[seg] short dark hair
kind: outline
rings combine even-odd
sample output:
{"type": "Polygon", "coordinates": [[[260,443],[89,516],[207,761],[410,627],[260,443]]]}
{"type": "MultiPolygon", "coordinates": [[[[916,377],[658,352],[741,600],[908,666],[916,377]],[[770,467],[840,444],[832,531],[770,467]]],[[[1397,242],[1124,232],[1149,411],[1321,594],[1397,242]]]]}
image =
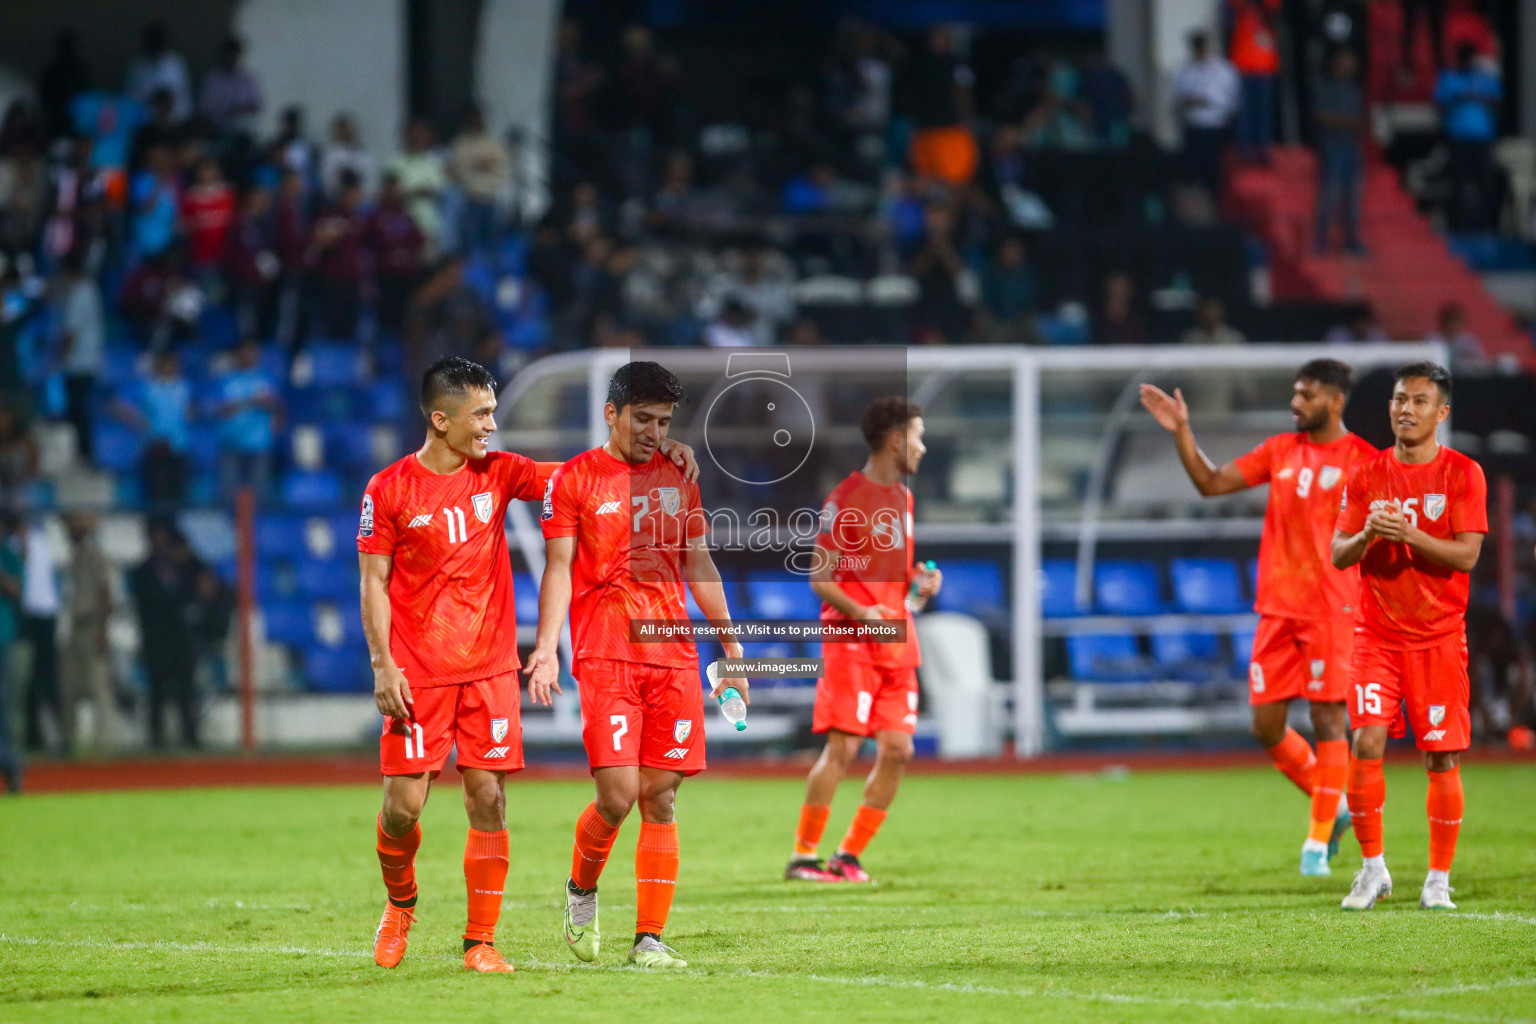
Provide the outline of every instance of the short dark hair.
{"type": "Polygon", "coordinates": [[[1295,379],[1297,381],[1307,380],[1335,390],[1347,397],[1351,393],[1354,383],[1352,367],[1339,360],[1324,358],[1309,361],[1298,370],[1295,379]]]}
{"type": "Polygon", "coordinates": [[[676,405],[685,401],[686,396],[680,380],[674,373],[654,361],[633,361],[618,368],[610,379],[607,400],[617,410],[621,410],[627,405],[634,403],[668,403],[676,405]]]}
{"type": "Polygon", "coordinates": [[[1438,386],[1442,403],[1449,399],[1452,389],[1452,377],[1448,370],[1435,363],[1424,361],[1403,366],[1396,370],[1394,377],[1394,384],[1409,379],[1428,379],[1438,386]]]}
{"type": "Polygon", "coordinates": [[[860,420],[860,430],[872,451],[879,450],[892,430],[904,429],[912,419],[923,415],[920,406],[903,396],[893,395],[876,399],[863,413],[860,420]]]}
{"type": "Polygon", "coordinates": [[[472,389],[484,389],[494,393],[499,386],[493,375],[483,366],[457,356],[449,356],[440,359],[431,365],[423,375],[419,398],[420,408],[428,419],[445,396],[463,397],[472,389]]]}

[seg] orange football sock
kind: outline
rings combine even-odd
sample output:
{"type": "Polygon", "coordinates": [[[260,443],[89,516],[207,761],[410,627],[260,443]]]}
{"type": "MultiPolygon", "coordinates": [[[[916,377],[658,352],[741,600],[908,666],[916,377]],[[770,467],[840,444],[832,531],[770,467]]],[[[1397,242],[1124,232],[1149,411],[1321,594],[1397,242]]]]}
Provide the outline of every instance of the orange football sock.
{"type": "Polygon", "coordinates": [[[680,858],[676,822],[663,824],[642,822],[636,853],[637,907],[636,933],[647,932],[659,935],[663,932],[675,892],[680,858]]]}
{"type": "Polygon", "coordinates": [[[803,804],[800,813],[800,817],[795,839],[794,854],[798,857],[813,857],[821,840],[830,811],[830,805],[803,804]]]}
{"type": "Polygon", "coordinates": [[[861,804],[857,809],[846,834],[840,844],[839,851],[857,857],[861,856],[864,849],[877,833],[887,816],[887,810],[877,809],[861,804]]]}
{"type": "Polygon", "coordinates": [[[1356,758],[1350,761],[1348,788],[1348,799],[1354,831],[1364,857],[1380,856],[1383,852],[1382,817],[1385,796],[1385,787],[1381,759],[1365,760],[1356,758]]]}
{"type": "Polygon", "coordinates": [[[595,887],[608,858],[619,827],[607,823],[598,812],[594,803],[589,804],[578,820],[570,879],[581,889],[591,889],[595,887]]]}
{"type": "Polygon", "coordinates": [[[1317,758],[1313,776],[1312,808],[1308,839],[1326,843],[1331,837],[1340,798],[1343,794],[1347,783],[1349,757],[1347,740],[1333,740],[1317,742],[1317,758]]]}
{"type": "Polygon", "coordinates": [[[376,849],[389,898],[399,904],[408,904],[415,900],[417,893],[414,865],[414,858],[420,844],[421,832],[419,822],[413,824],[411,829],[399,837],[390,836],[384,829],[381,816],[376,822],[376,849]]]}
{"type": "Polygon", "coordinates": [[[468,900],[468,923],[463,938],[472,942],[492,943],[502,903],[505,880],[509,864],[509,836],[505,829],[495,832],[484,832],[470,828],[468,832],[463,864],[468,900]]]}
{"type": "Polygon", "coordinates": [[[1304,794],[1311,796],[1313,792],[1313,775],[1316,759],[1311,748],[1303,737],[1294,730],[1288,728],[1281,742],[1266,749],[1276,767],[1301,789],[1304,794]]]}
{"type": "Polygon", "coordinates": [[[1429,772],[1429,785],[1427,799],[1427,810],[1429,825],[1429,866],[1431,870],[1450,873],[1464,810],[1464,793],[1458,765],[1447,772],[1429,772]]]}

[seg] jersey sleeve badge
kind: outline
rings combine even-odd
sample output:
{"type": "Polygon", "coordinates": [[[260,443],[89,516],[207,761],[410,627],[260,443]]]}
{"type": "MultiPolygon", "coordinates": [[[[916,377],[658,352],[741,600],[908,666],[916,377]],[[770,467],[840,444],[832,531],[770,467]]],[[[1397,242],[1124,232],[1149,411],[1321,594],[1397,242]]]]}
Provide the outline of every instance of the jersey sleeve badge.
{"type": "Polygon", "coordinates": [[[553,495],[555,484],[555,478],[552,474],[546,486],[542,506],[541,517],[541,521],[548,521],[552,519],[554,514],[553,495]]]}
{"type": "Polygon", "coordinates": [[[374,524],[375,510],[374,501],[371,495],[365,493],[362,503],[359,522],[359,536],[365,538],[373,537],[375,522],[374,524]]]}

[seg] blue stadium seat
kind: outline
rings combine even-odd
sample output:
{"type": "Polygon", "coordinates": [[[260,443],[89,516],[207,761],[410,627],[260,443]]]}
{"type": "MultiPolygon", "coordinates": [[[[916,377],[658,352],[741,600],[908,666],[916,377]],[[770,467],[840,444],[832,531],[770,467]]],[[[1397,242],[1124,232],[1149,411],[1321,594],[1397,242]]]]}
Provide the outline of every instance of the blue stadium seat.
{"type": "Polygon", "coordinates": [[[1175,558],[1170,563],[1170,572],[1176,605],[1182,610],[1194,614],[1220,615],[1237,613],[1245,610],[1238,569],[1234,563],[1223,559],[1201,558],[1175,558]]]}
{"type": "Polygon", "coordinates": [[[284,477],[282,485],[282,496],[285,504],[297,508],[328,508],[339,503],[342,497],[341,480],[333,472],[322,471],[291,471],[284,477]]]}
{"type": "Polygon", "coordinates": [[[324,457],[326,465],[346,469],[365,469],[371,471],[380,467],[376,466],[371,433],[368,427],[354,423],[327,423],[322,432],[324,457]]]}
{"type": "Polygon", "coordinates": [[[522,625],[536,625],[538,620],[538,586],[530,574],[521,572],[514,572],[513,581],[515,612],[518,623],[522,625]]]}
{"type": "Polygon", "coordinates": [[[234,346],[239,336],[238,320],[234,310],[225,306],[210,306],[204,308],[199,317],[199,326],[202,340],[217,349],[226,349],[234,346]]]}
{"type": "Polygon", "coordinates": [[[358,383],[360,379],[360,352],[356,346],[347,344],[322,344],[311,345],[307,350],[313,369],[310,387],[322,390],[348,386],[358,383]]]}
{"type": "Polygon", "coordinates": [[[393,422],[404,418],[411,410],[411,402],[401,381],[394,379],[381,379],[368,384],[365,389],[367,417],[374,422],[393,422]]]}
{"type": "Polygon", "coordinates": [[[99,467],[118,473],[132,472],[138,469],[143,453],[143,440],[137,432],[116,420],[99,416],[94,423],[95,458],[99,467]]]}
{"type": "MultiPolygon", "coordinates": [[[[1071,617],[1080,614],[1076,597],[1076,567],[1073,561],[1065,559],[1047,559],[1042,562],[1039,575],[1040,601],[1042,616],[1046,618],[1058,618],[1071,617]]],[[[944,598],[941,590],[940,599],[944,598]]]]}
{"type": "Polygon", "coordinates": [[[314,616],[311,607],[306,603],[272,601],[263,604],[261,608],[267,640],[292,646],[302,646],[313,643],[315,639],[314,616]]]}
{"type": "Polygon", "coordinates": [[[1234,673],[1240,678],[1246,678],[1249,671],[1249,665],[1252,660],[1254,641],[1254,630],[1240,630],[1232,634],[1232,640],[1234,655],[1232,667],[1234,673]]]}
{"type": "Polygon", "coordinates": [[[1135,636],[1131,634],[1077,634],[1066,637],[1069,664],[1073,679],[1089,682],[1137,682],[1150,680],[1152,674],[1146,659],[1141,653],[1135,636]]]}
{"type": "Polygon", "coordinates": [[[1156,632],[1150,637],[1153,659],[1163,675],[1170,678],[1196,682],[1209,681],[1220,669],[1220,657],[1218,639],[1214,633],[1202,632],[1156,632]]]}
{"type": "Polygon", "coordinates": [[[811,590],[805,578],[781,573],[758,571],[747,574],[746,589],[750,613],[762,619],[817,619],[820,614],[820,601],[811,590]]]}
{"type": "Polygon", "coordinates": [[[1135,616],[1159,614],[1167,609],[1161,595],[1160,575],[1157,566],[1151,562],[1107,561],[1098,563],[1095,573],[1095,596],[1100,610],[1106,614],[1135,616]]]}
{"type": "Polygon", "coordinates": [[[304,650],[304,666],[311,688],[319,692],[342,693],[365,693],[372,691],[373,679],[366,649],[354,647],[330,648],[318,645],[304,650]]]}
{"type": "Polygon", "coordinates": [[[359,573],[350,563],[304,559],[293,563],[294,580],[298,593],[314,600],[357,601],[359,592],[359,573]]]}
{"type": "MultiPolygon", "coordinates": [[[[324,518],[332,539],[332,548],[328,557],[355,562],[357,553],[356,543],[359,525],[360,505],[361,499],[359,495],[354,503],[358,508],[347,512],[328,515],[324,518]]],[[[312,548],[310,554],[320,558],[320,553],[312,548]]]]}
{"type": "Polygon", "coordinates": [[[943,586],[932,604],[937,610],[959,612],[987,621],[1002,620],[1007,617],[1003,568],[999,562],[958,560],[942,563],[940,567],[943,577],[943,586]]]}

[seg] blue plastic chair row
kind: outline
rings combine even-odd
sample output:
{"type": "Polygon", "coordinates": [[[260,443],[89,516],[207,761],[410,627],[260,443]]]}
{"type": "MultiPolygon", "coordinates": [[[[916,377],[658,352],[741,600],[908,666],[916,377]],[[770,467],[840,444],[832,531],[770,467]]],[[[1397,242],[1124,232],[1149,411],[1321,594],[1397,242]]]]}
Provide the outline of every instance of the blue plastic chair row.
{"type": "Polygon", "coordinates": [[[1077,604],[1075,562],[1053,559],[1043,562],[1040,577],[1042,614],[1048,618],[1061,618],[1094,612],[1110,615],[1141,616],[1178,612],[1207,615],[1238,614],[1250,609],[1242,591],[1238,565],[1228,560],[1212,558],[1173,558],[1168,565],[1173,600],[1165,600],[1162,574],[1157,563],[1149,561],[1099,561],[1095,567],[1092,609],[1080,609],[1077,604]]]}
{"type": "Polygon", "coordinates": [[[1245,677],[1252,654],[1253,633],[1245,630],[1232,634],[1233,657],[1229,660],[1223,656],[1218,635],[1205,631],[1168,631],[1153,633],[1149,638],[1149,651],[1144,653],[1138,637],[1127,633],[1070,635],[1066,639],[1069,669],[1074,680],[1090,682],[1143,682],[1158,678],[1198,683],[1245,677]]]}

